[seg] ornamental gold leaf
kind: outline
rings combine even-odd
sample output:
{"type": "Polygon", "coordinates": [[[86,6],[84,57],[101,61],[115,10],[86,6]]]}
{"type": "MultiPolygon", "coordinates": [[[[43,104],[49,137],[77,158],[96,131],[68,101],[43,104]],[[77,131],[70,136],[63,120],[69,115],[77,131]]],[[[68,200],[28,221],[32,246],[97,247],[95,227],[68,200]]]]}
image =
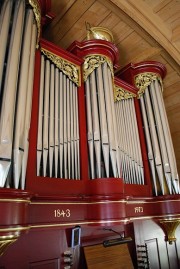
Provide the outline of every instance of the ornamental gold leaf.
{"type": "Polygon", "coordinates": [[[137,97],[137,95],[121,87],[115,85],[114,88],[114,100],[115,102],[118,101],[129,99],[137,97]]]}
{"type": "Polygon", "coordinates": [[[38,46],[39,42],[41,29],[41,12],[40,5],[38,1],[39,0],[28,0],[29,3],[33,9],[34,14],[37,25],[38,34],[37,35],[37,41],[36,46],[38,49],[39,44],[38,46]]]}
{"type": "Polygon", "coordinates": [[[152,81],[159,80],[162,85],[162,80],[160,76],[158,74],[151,72],[144,72],[146,73],[141,73],[135,76],[135,79],[134,77],[136,87],[139,89],[138,94],[138,98],[142,96],[144,93],[146,88],[150,85],[152,81]]]}
{"type": "Polygon", "coordinates": [[[97,68],[102,64],[106,62],[108,65],[110,69],[112,75],[114,78],[113,66],[111,60],[107,57],[103,55],[92,55],[85,57],[85,59],[83,67],[84,70],[83,75],[84,81],[86,81],[89,75],[97,68]]]}
{"type": "Polygon", "coordinates": [[[74,82],[77,86],[80,86],[80,81],[81,83],[80,76],[80,67],[74,64],[59,56],[54,54],[47,50],[43,48],[41,48],[41,52],[56,65],[56,67],[60,69],[64,74],[68,76],[68,78],[74,82]]]}

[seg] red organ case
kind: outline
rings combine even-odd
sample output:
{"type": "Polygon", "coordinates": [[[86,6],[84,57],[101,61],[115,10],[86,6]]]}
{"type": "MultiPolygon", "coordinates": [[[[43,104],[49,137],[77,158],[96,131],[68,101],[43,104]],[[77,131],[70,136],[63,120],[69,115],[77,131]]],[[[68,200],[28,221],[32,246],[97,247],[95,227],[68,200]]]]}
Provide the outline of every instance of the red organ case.
{"type": "MultiPolygon", "coordinates": [[[[1,39],[3,43],[1,70],[2,81],[0,86],[2,96],[0,126],[1,137],[0,146],[0,210],[1,214],[0,227],[0,268],[58,268],[68,266],[72,268],[86,268],[85,259],[81,249],[85,246],[102,243],[103,240],[115,238],[114,229],[125,236],[132,236],[132,242],[128,243],[129,249],[135,268],[145,268],[139,255],[149,249],[149,256],[144,263],[153,264],[153,255],[157,255],[158,243],[162,251],[170,243],[175,242],[175,232],[179,223],[179,184],[175,157],[162,95],[163,79],[166,74],[165,66],[158,62],[143,62],[136,64],[131,63],[123,69],[119,69],[119,51],[113,42],[110,31],[101,27],[89,28],[88,40],[81,42],[76,41],[66,50],[56,46],[41,37],[42,25],[47,24],[54,15],[50,11],[52,1],[33,1],[16,1],[18,2],[3,1],[0,16],[4,16],[3,25],[5,32],[1,39]],[[76,226],[81,227],[80,244],[71,249],[71,231],[76,226]],[[74,263],[67,266],[63,258],[67,251],[74,263]],[[37,257],[36,244],[40,252],[37,257]]],[[[173,268],[178,268],[178,252],[169,250],[165,259],[172,261],[175,257],[177,261],[173,268]]],[[[157,264],[162,262],[159,254],[157,264]]]]}

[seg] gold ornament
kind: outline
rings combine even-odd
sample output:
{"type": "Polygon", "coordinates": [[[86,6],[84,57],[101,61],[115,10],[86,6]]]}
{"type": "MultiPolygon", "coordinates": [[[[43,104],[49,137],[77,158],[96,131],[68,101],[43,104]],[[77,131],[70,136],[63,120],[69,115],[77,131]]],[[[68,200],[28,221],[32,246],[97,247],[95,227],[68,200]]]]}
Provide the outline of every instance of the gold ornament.
{"type": "Polygon", "coordinates": [[[146,88],[150,85],[152,81],[159,80],[162,85],[162,80],[160,76],[158,74],[151,72],[144,72],[146,73],[141,73],[135,76],[135,79],[134,77],[136,87],[139,89],[138,94],[138,98],[140,98],[144,93],[146,88]]]}
{"type": "Polygon", "coordinates": [[[137,97],[137,95],[119,86],[116,86],[115,84],[114,89],[114,100],[115,102],[118,101],[129,99],[137,97]]]}
{"type": "Polygon", "coordinates": [[[96,55],[97,54],[93,55],[92,55],[85,57],[85,59],[83,67],[84,71],[83,75],[84,81],[86,81],[89,75],[97,68],[102,64],[106,62],[108,65],[111,71],[112,76],[114,77],[113,66],[111,60],[107,57],[103,55],[98,55],[100,54],[96,55]]]}
{"type": "Polygon", "coordinates": [[[68,76],[68,78],[74,82],[77,86],[80,86],[81,82],[80,75],[80,67],[74,64],[59,56],[58,56],[43,48],[41,48],[41,52],[57,66],[64,74],[68,76]]]}
{"type": "Polygon", "coordinates": [[[35,18],[37,25],[38,34],[37,35],[37,39],[36,48],[40,47],[39,46],[39,42],[41,29],[41,11],[40,6],[38,0],[28,0],[30,5],[32,6],[35,17],[35,18]]]}

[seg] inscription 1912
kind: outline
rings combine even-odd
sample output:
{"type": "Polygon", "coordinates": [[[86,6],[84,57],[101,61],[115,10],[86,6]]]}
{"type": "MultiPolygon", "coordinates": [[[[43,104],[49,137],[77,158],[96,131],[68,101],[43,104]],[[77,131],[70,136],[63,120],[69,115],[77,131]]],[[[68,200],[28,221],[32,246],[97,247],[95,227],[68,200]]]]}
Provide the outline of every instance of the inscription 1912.
{"type": "Polygon", "coordinates": [[[142,213],[143,211],[143,207],[135,207],[134,209],[135,213],[142,213]]]}

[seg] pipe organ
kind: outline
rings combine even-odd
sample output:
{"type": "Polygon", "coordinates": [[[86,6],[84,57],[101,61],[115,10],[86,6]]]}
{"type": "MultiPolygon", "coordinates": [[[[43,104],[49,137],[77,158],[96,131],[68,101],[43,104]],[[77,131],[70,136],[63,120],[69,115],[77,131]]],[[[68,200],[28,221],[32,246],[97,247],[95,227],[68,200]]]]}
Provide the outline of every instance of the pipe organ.
{"type": "Polygon", "coordinates": [[[33,229],[55,227],[69,227],[73,222],[77,225],[91,225],[100,226],[133,223],[133,219],[150,214],[149,218],[154,218],[153,208],[152,204],[161,201],[161,205],[155,215],[177,218],[180,189],[179,180],[173,146],[163,99],[163,79],[166,73],[165,66],[158,62],[144,62],[136,64],[130,64],[123,69],[119,69],[119,53],[115,45],[110,31],[101,27],[88,28],[88,40],[81,42],[75,41],[66,51],[41,37],[41,22],[45,23],[49,13],[48,1],[26,0],[3,0],[0,9],[0,99],[0,207],[4,215],[4,219],[0,231],[0,251],[5,248],[1,244],[2,238],[7,238],[6,245],[16,241],[18,237],[26,231],[33,229]],[[62,223],[57,219],[56,204],[66,207],[62,223]],[[46,210],[55,210],[55,217],[45,214],[46,210]],[[167,209],[165,201],[169,201],[171,210],[167,209]],[[8,215],[9,211],[13,212],[9,219],[8,215]],[[9,242],[9,234],[14,241],[9,242]],[[147,203],[144,208],[138,206],[147,203]]]}

